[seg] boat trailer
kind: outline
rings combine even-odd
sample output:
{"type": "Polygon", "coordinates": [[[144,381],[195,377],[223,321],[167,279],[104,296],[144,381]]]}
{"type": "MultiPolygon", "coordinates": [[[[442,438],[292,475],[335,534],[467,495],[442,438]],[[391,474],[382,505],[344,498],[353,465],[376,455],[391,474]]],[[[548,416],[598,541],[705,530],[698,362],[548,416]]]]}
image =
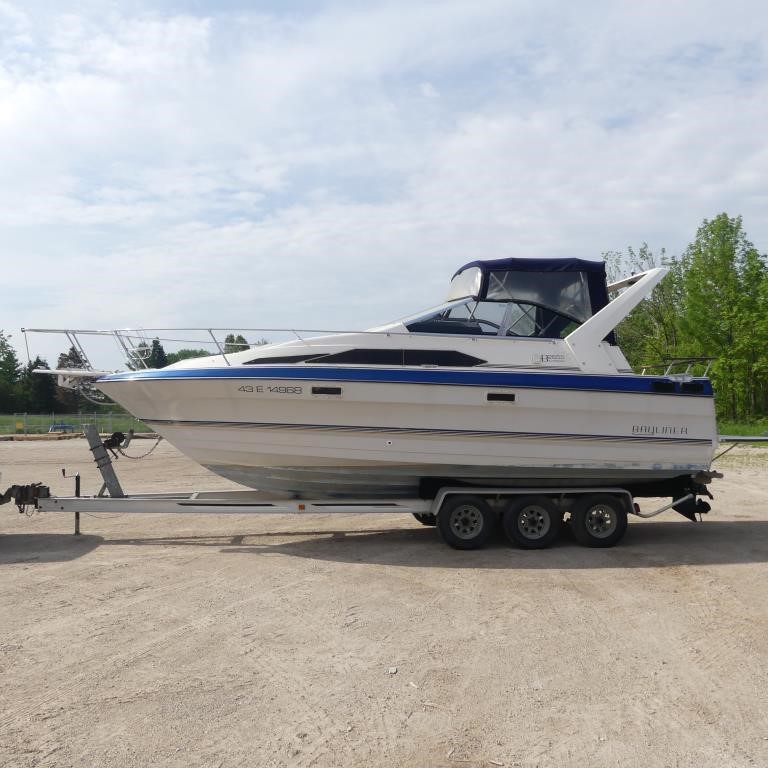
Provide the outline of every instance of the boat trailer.
{"type": "Polygon", "coordinates": [[[379,499],[301,499],[253,490],[165,493],[125,494],[113,466],[112,457],[124,452],[134,435],[117,433],[103,441],[95,425],[85,425],[84,434],[104,483],[96,496],[82,496],[80,473],[70,476],[62,469],[63,476],[75,478],[75,495],[70,497],[52,496],[48,487],[39,483],[11,486],[0,498],[0,504],[12,501],[21,514],[32,511],[74,513],[74,535],[80,535],[80,513],[291,514],[408,513],[424,525],[437,526],[447,544],[458,549],[475,549],[484,546],[496,526],[500,511],[507,537],[514,543],[526,549],[544,548],[553,542],[563,524],[564,512],[569,510],[573,536],[584,546],[599,547],[614,546],[624,535],[628,513],[647,519],[673,508],[692,522],[710,510],[709,504],[697,497],[697,493],[709,495],[705,484],[723,475],[717,472],[699,473],[695,490],[651,512],[642,512],[628,489],[617,487],[505,487],[445,486],[438,489],[433,498],[379,499]]]}

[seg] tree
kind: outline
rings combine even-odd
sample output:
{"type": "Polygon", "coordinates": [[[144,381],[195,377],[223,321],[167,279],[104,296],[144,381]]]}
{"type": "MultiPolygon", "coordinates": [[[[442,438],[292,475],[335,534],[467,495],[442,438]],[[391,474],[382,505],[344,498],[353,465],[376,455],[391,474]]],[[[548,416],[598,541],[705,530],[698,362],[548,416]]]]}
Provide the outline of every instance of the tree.
{"type": "Polygon", "coordinates": [[[19,377],[21,367],[16,353],[9,340],[11,336],[6,336],[4,332],[0,330],[0,380],[15,384],[19,377]]]}
{"type": "Polygon", "coordinates": [[[166,367],[169,363],[168,357],[159,339],[156,338],[152,340],[151,346],[144,341],[137,344],[126,364],[129,370],[141,370],[145,368],[157,369],[166,367]]]}
{"type": "Polygon", "coordinates": [[[21,367],[15,351],[9,341],[10,336],[6,336],[4,332],[0,330],[0,412],[13,412],[19,405],[18,389],[21,367]]]}
{"type": "Polygon", "coordinates": [[[757,306],[763,308],[763,312],[758,312],[758,317],[755,324],[755,333],[758,339],[762,340],[762,353],[754,365],[754,373],[759,385],[757,392],[757,413],[764,416],[768,413],[768,309],[768,274],[765,274],[762,279],[759,292],[757,306]]]}
{"type": "Polygon", "coordinates": [[[645,271],[660,266],[665,266],[671,271],[656,287],[650,296],[642,301],[617,327],[616,332],[622,350],[633,368],[662,363],[677,355],[680,339],[680,318],[682,287],[681,261],[668,257],[663,248],[658,258],[644,242],[637,252],[630,246],[626,255],[620,252],[609,252],[603,255],[608,265],[609,283],[627,275],[645,271]]]}
{"type": "Polygon", "coordinates": [[[209,356],[211,352],[205,349],[189,349],[185,348],[177,351],[167,353],[166,357],[169,365],[186,359],[191,359],[209,356]]]}
{"type": "Polygon", "coordinates": [[[71,346],[67,352],[59,355],[57,362],[57,369],[85,369],[87,367],[82,357],[78,351],[74,346],[71,346]]]}
{"type": "Polygon", "coordinates": [[[231,333],[225,337],[224,354],[230,354],[246,350],[250,348],[250,346],[246,339],[240,334],[236,335],[231,333]]]}
{"type": "Polygon", "coordinates": [[[149,368],[157,369],[166,367],[168,364],[167,356],[159,339],[155,338],[152,342],[147,364],[149,368]]]}
{"type": "MultiPolygon", "coordinates": [[[[56,400],[58,403],[60,412],[79,412],[82,406],[83,398],[77,390],[68,389],[60,386],[56,386],[56,400]]],[[[84,369],[87,367],[83,359],[77,349],[72,345],[67,352],[59,355],[57,362],[57,369],[84,369]]]]}
{"type": "Polygon", "coordinates": [[[730,419],[752,418],[757,414],[766,396],[765,370],[768,341],[764,325],[766,281],[768,277],[765,257],[760,255],[744,233],[741,217],[731,218],[723,212],[710,221],[705,219],[697,232],[696,238],[688,247],[683,257],[683,306],[681,324],[689,354],[714,356],[712,378],[718,394],[718,412],[730,419]]]}
{"type": "Polygon", "coordinates": [[[47,362],[38,356],[26,366],[22,372],[20,387],[23,394],[24,410],[31,413],[51,413],[55,411],[57,406],[56,393],[56,381],[53,375],[33,373],[34,369],[49,369],[47,362]]]}

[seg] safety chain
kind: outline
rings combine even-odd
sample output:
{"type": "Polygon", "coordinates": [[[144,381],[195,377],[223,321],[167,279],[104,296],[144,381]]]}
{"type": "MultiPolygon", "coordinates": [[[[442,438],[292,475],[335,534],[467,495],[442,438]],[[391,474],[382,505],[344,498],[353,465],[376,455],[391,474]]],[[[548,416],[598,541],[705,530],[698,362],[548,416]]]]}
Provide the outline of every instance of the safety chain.
{"type": "Polygon", "coordinates": [[[162,436],[157,438],[155,443],[149,450],[142,454],[137,456],[133,456],[128,454],[118,445],[116,449],[121,455],[129,459],[135,460],[139,460],[144,458],[150,455],[158,446],[162,440],[162,436]]]}

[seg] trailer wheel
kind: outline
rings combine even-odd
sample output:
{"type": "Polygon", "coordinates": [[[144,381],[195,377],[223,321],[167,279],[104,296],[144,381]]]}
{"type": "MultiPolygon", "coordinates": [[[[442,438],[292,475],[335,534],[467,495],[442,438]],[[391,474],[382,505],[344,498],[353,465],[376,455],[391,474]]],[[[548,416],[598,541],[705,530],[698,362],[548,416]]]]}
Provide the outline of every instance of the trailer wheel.
{"type": "Polygon", "coordinates": [[[627,512],[621,500],[608,494],[595,494],[581,497],[575,502],[571,514],[570,526],[573,535],[580,544],[590,547],[603,548],[614,546],[623,538],[627,527],[627,512]]]}
{"type": "Polygon", "coordinates": [[[482,498],[478,496],[465,495],[452,497],[443,503],[437,517],[437,526],[445,542],[453,548],[463,550],[479,549],[483,547],[493,533],[496,525],[496,515],[482,498]]]}
{"type": "Polygon", "coordinates": [[[513,499],[506,508],[503,517],[503,522],[505,533],[510,542],[526,549],[539,549],[547,547],[557,538],[562,524],[562,514],[554,502],[546,496],[524,496],[513,499]]]}
{"type": "Polygon", "coordinates": [[[420,523],[425,526],[437,526],[437,515],[430,513],[413,513],[413,517],[420,523]]]}

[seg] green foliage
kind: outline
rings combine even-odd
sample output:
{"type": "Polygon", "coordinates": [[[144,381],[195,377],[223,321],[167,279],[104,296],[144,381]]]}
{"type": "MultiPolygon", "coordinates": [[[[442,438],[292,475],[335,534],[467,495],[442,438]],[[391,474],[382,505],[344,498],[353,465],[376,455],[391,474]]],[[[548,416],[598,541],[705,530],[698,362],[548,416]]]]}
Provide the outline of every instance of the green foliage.
{"type": "Polygon", "coordinates": [[[23,401],[23,411],[30,413],[41,413],[54,412],[58,405],[56,397],[56,378],[52,375],[34,373],[34,369],[49,369],[47,362],[38,356],[23,369],[19,385],[23,401]]]}
{"type": "Polygon", "coordinates": [[[9,342],[9,338],[0,330],[0,410],[13,411],[19,406],[19,393],[17,385],[19,379],[21,368],[16,352],[9,342]]]}
{"type": "Polygon", "coordinates": [[[682,297],[682,275],[680,262],[670,258],[662,248],[658,258],[644,242],[638,251],[630,247],[626,255],[613,251],[604,254],[609,274],[609,282],[618,280],[623,271],[634,274],[660,266],[667,266],[670,271],[666,277],[654,290],[651,295],[640,303],[616,328],[617,339],[633,369],[660,363],[666,359],[676,356],[680,341],[679,314],[682,297]]]}
{"type": "Polygon", "coordinates": [[[231,333],[225,337],[224,352],[226,354],[230,354],[246,350],[250,348],[250,346],[246,339],[240,334],[236,335],[231,333]]]}
{"type": "Polygon", "coordinates": [[[680,258],[668,258],[662,250],[658,260],[645,244],[636,252],[630,248],[627,254],[615,253],[605,254],[612,280],[622,271],[637,272],[660,265],[668,266],[670,273],[656,288],[617,328],[618,342],[630,363],[635,369],[674,358],[691,357],[715,357],[710,373],[717,395],[718,416],[722,419],[747,420],[768,413],[768,267],[765,259],[746,238],[740,217],[732,218],[723,213],[699,226],[695,239],[680,258]]]}
{"type": "Polygon", "coordinates": [[[57,362],[57,368],[62,369],[85,369],[86,367],[83,359],[80,354],[74,346],[71,346],[67,352],[59,355],[57,362]]]}
{"type": "Polygon", "coordinates": [[[152,342],[149,357],[147,363],[149,368],[157,369],[166,367],[168,364],[167,356],[159,339],[155,338],[152,342]]]}
{"type": "Polygon", "coordinates": [[[129,370],[140,370],[149,366],[149,360],[151,353],[150,347],[146,342],[142,341],[131,351],[131,357],[125,362],[129,370]]]}
{"type": "Polygon", "coordinates": [[[167,353],[166,357],[168,365],[184,360],[210,356],[211,352],[205,349],[189,349],[185,348],[177,351],[167,353]]]}
{"type": "Polygon", "coordinates": [[[768,436],[768,417],[764,417],[753,421],[742,422],[738,421],[718,420],[719,433],[727,435],[743,435],[768,436]]]}
{"type": "Polygon", "coordinates": [[[10,337],[5,335],[4,331],[0,331],[0,380],[14,383],[18,378],[21,367],[18,358],[14,349],[9,342],[10,337]]]}
{"type": "MultiPolygon", "coordinates": [[[[57,406],[56,410],[68,412],[76,412],[81,410],[86,401],[77,391],[56,386],[56,396],[57,406]]],[[[83,369],[87,367],[84,362],[80,354],[74,346],[71,346],[67,352],[59,355],[57,362],[57,369],[83,369]]]]}
{"type": "Polygon", "coordinates": [[[767,306],[761,303],[768,275],[765,259],[760,256],[743,231],[741,217],[731,218],[724,213],[709,221],[705,220],[683,256],[685,292],[681,323],[691,354],[711,354],[717,358],[712,369],[712,379],[717,392],[720,413],[730,419],[745,419],[765,410],[768,405],[768,392],[765,376],[759,374],[766,366],[768,351],[768,337],[759,333],[767,306]]]}

